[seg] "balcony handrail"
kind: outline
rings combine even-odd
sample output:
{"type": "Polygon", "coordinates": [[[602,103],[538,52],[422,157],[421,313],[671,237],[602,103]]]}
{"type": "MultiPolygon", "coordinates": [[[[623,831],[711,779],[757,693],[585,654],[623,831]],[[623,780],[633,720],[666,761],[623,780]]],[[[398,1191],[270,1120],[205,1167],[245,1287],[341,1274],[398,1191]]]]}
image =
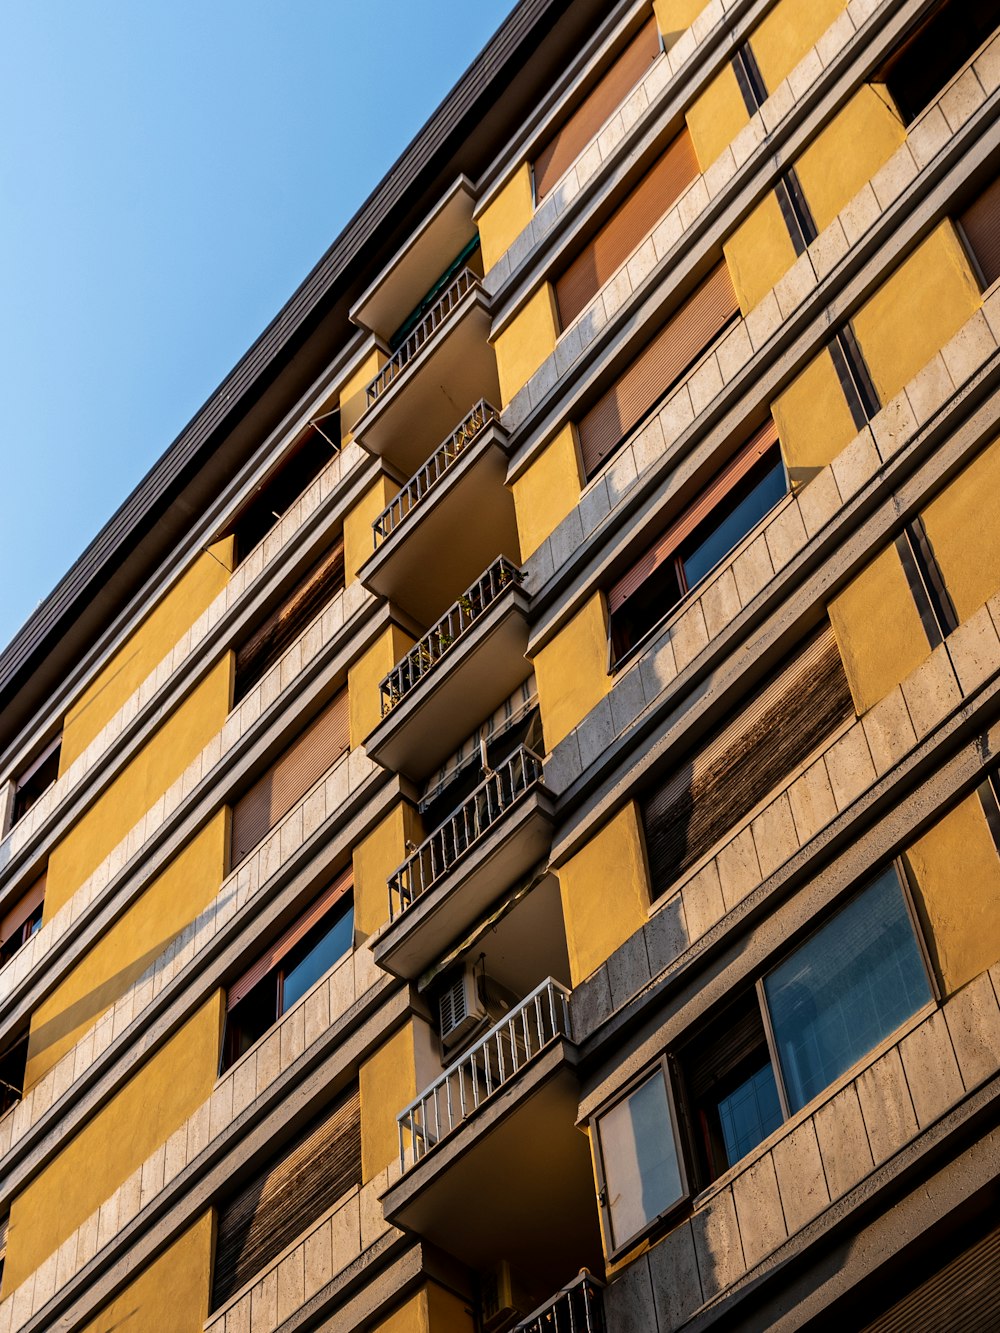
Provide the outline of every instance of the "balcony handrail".
{"type": "Polygon", "coordinates": [[[605,1325],[602,1293],[606,1286],[584,1267],[578,1276],[514,1327],[510,1333],[604,1333],[605,1325]]]}
{"type": "Polygon", "coordinates": [[[522,572],[505,557],[499,556],[485,572],[445,613],[393,668],[379,684],[381,717],[385,717],[419,682],[466,633],[497,599],[505,589],[520,582],[523,577],[522,572]]]}
{"type": "Polygon", "coordinates": [[[471,850],[482,836],[542,778],[543,759],[526,746],[521,744],[513,754],[486,777],[473,791],[413,852],[388,878],[390,920],[394,920],[408,909],[471,850]]]}
{"type": "Polygon", "coordinates": [[[465,295],[480,283],[479,276],[471,269],[465,266],[457,273],[425,315],[385,363],[366,387],[366,407],[372,406],[380,395],[388,388],[465,295]]]}
{"type": "Polygon", "coordinates": [[[373,522],[373,542],[375,549],[396,529],[403,520],[433,488],[489,424],[499,420],[500,413],[484,399],[475,405],[463,420],[441,445],[436,448],[427,461],[414,475],[373,522]]]}
{"type": "Polygon", "coordinates": [[[495,1025],[477,1044],[460,1057],[397,1116],[401,1171],[404,1172],[455,1130],[486,1101],[559,1036],[569,1036],[568,988],[550,976],[495,1025]],[[411,1161],[407,1162],[407,1139],[410,1145],[411,1161]]]}

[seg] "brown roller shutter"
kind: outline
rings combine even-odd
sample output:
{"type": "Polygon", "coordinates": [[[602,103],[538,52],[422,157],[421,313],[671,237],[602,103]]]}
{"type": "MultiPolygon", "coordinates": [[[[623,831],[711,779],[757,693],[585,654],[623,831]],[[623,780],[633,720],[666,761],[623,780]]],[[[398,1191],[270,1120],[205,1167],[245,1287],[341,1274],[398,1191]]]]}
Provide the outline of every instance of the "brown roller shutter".
{"type": "Polygon", "coordinates": [[[584,250],[555,283],[556,297],[562,328],[567,327],[651,232],[698,173],[698,166],[689,132],[685,128],[674,140],[584,250]]]}
{"type": "Polygon", "coordinates": [[[727,266],[723,260],[674,314],[616,382],[604,394],[579,423],[578,429],[586,476],[591,477],[609,456],[714,340],[739,308],[727,266]]]}
{"type": "Polygon", "coordinates": [[[656,19],[651,17],[621,52],[577,109],[536,155],[533,166],[536,201],[540,202],[566,171],[635,87],[662,49],[656,19]]]}
{"type": "Polygon", "coordinates": [[[231,865],[236,866],[283,817],[349,747],[348,693],[346,688],[338,694],[264,775],[238,800],[233,809],[231,865]]]}
{"type": "Polygon", "coordinates": [[[336,1106],[285,1150],[280,1160],[273,1163],[219,1209],[213,1287],[213,1309],[221,1305],[267,1265],[361,1179],[360,1111],[358,1090],[355,1086],[336,1106]]]}
{"type": "Polygon", "coordinates": [[[768,682],[760,692],[698,752],[643,798],[642,808],[651,878],[655,897],[667,891],[680,872],[698,860],[778,785],[854,712],[851,695],[832,630],[827,626],[768,682]]]}
{"type": "MultiPolygon", "coordinates": [[[[883,1315],[865,1327],[864,1333],[939,1333],[943,1330],[965,1333],[995,1333],[1000,1324],[1000,1226],[996,1226],[915,1288],[883,1315]]],[[[941,1247],[940,1241],[921,1261],[911,1262],[908,1270],[913,1278],[921,1276],[939,1260],[941,1247]]]]}
{"type": "Polygon", "coordinates": [[[237,651],[234,702],[239,702],[304,631],[310,623],[344,587],[344,569],[343,542],[341,538],[316,564],[237,651]]]}
{"type": "Polygon", "coordinates": [[[765,424],[720,472],[700,496],[612,587],[608,595],[609,612],[614,613],[632,596],[664,561],[670,558],[684,540],[721,501],[725,496],[777,442],[777,429],[770,417],[765,424]]]}
{"type": "Polygon", "coordinates": [[[998,177],[960,217],[960,224],[987,287],[1000,278],[1000,179],[998,177]]]}

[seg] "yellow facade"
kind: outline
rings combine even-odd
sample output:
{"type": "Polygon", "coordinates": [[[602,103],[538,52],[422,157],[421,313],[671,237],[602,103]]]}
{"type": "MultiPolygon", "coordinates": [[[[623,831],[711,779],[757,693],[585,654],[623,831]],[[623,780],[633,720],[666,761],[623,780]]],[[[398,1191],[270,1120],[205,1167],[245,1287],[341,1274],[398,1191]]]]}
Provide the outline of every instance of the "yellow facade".
{"type": "Polygon", "coordinates": [[[385,360],[385,355],[375,347],[368,354],[343,382],[338,391],[338,398],[342,443],[346,445],[353,439],[353,431],[355,424],[366,408],[367,403],[365,389],[378,372],[385,360]]]}
{"type": "Polygon", "coordinates": [[[151,1333],[156,1330],[173,1333],[200,1333],[208,1313],[208,1293],[210,1285],[214,1226],[212,1214],[209,1210],[174,1241],[131,1282],[119,1294],[98,1316],[84,1327],[81,1333],[151,1333]]]}
{"type": "Polygon", "coordinates": [[[429,1283],[405,1301],[396,1310],[373,1326],[372,1333],[472,1333],[473,1326],[471,1312],[466,1301],[436,1283],[429,1283]]]}
{"type": "Polygon", "coordinates": [[[478,220],[484,270],[487,274],[517,237],[530,223],[534,212],[532,179],[530,163],[524,162],[482,211],[478,220]]]}
{"type": "Polygon", "coordinates": [[[606,604],[602,593],[596,593],[575,615],[534,657],[534,666],[547,746],[551,750],[609,693],[613,682],[608,673],[608,636],[606,604]]]}
{"type": "Polygon", "coordinates": [[[374,553],[373,523],[399,491],[399,486],[383,473],[378,478],[357,503],[344,517],[343,528],[345,584],[354,583],[359,570],[374,553]]]}
{"type": "Polygon", "coordinates": [[[381,720],[379,683],[413,645],[413,639],[398,627],[393,625],[386,629],[364,653],[352,663],[348,671],[348,686],[350,721],[350,744],[352,749],[359,747],[381,720]]]}
{"type": "Polygon", "coordinates": [[[512,487],[522,559],[526,560],[579,503],[582,477],[579,453],[574,425],[568,424],[551,440],[526,469],[513,483],[512,487]]]}
{"type": "Polygon", "coordinates": [[[796,255],[775,194],[771,191],[740,227],[731,234],[723,249],[742,312],[746,314],[755,307],[795,262],[796,255]]]}
{"type": "Polygon", "coordinates": [[[924,527],[960,622],[965,620],[996,592],[1000,567],[1000,515],[996,505],[985,498],[1000,495],[1000,442],[995,441],[955,478],[922,512],[924,527]]]}
{"type": "Polygon", "coordinates": [[[821,233],[905,140],[905,128],[895,113],[873,87],[865,84],[845,105],[795,161],[795,169],[817,228],[821,233]]]}
{"type": "Polygon", "coordinates": [[[653,9],[660,31],[663,35],[666,44],[670,46],[670,39],[678,36],[692,24],[704,7],[702,0],[653,0],[653,9]]]}
{"type": "Polygon", "coordinates": [[[856,428],[829,352],[824,348],[770,405],[781,442],[782,450],[793,488],[805,484],[817,470],[830,463],[855,436],[856,428]]]}
{"type": "Polygon", "coordinates": [[[686,120],[701,171],[706,171],[749,121],[749,114],[732,67],[727,63],[716,77],[686,111],[686,120]]]}
{"type": "Polygon", "coordinates": [[[496,338],[495,348],[502,404],[506,405],[554,350],[558,334],[558,319],[552,286],[546,282],[537,290],[496,338]]]}
{"type": "Polygon", "coordinates": [[[778,0],[752,32],[751,46],[766,87],[772,93],[826,31],[846,7],[845,0],[778,0]]]}
{"type": "Polygon", "coordinates": [[[422,837],[419,816],[413,806],[401,801],[353,850],[356,939],[360,944],[389,920],[387,882],[389,876],[408,855],[407,844],[418,845],[422,837]]]}
{"type": "Polygon", "coordinates": [[[415,1023],[411,1021],[399,1028],[381,1044],[377,1051],[359,1067],[359,1085],[361,1124],[362,1180],[369,1181],[399,1158],[399,1141],[397,1115],[415,1096],[417,1088],[415,1041],[415,1023]]]}

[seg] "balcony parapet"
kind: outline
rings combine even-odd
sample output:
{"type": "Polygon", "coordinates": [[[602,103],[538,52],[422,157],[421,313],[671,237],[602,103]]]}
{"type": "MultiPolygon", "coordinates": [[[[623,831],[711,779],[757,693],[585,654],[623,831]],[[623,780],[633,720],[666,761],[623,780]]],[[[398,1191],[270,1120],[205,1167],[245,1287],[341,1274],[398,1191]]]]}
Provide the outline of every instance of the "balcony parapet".
{"type": "Polygon", "coordinates": [[[558,1037],[569,1037],[569,990],[550,976],[499,1022],[477,1044],[453,1063],[397,1117],[401,1171],[405,1173],[431,1150],[461,1127],[468,1119],[558,1037]]]}
{"type": "Polygon", "coordinates": [[[605,1286],[584,1267],[576,1279],[562,1288],[559,1292],[514,1327],[511,1333],[605,1333],[606,1326],[603,1307],[603,1294],[605,1286]]]}
{"type": "Polygon", "coordinates": [[[467,267],[460,270],[446,287],[437,301],[366,387],[366,406],[370,408],[397,378],[467,293],[480,285],[480,280],[473,270],[467,267]]]}

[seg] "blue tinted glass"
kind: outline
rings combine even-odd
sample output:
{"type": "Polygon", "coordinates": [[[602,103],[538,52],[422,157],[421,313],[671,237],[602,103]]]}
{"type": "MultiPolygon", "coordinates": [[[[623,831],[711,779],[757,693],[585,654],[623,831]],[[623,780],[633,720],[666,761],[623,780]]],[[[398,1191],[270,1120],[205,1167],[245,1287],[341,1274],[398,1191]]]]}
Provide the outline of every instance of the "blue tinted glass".
{"type": "Polygon", "coordinates": [[[763,985],[791,1111],[799,1109],[930,999],[931,990],[895,870],[890,868],[770,974],[763,985]]]}
{"type": "Polygon", "coordinates": [[[603,1116],[598,1124],[608,1204],[615,1247],[639,1232],[680,1198],[683,1190],[665,1084],[662,1073],[658,1072],[603,1116]]]}
{"type": "Polygon", "coordinates": [[[304,941],[304,952],[296,951],[293,963],[284,974],[283,991],[283,1012],[287,1010],[319,980],[353,944],[353,904],[336,919],[321,921],[319,925],[304,941]]]}
{"type": "Polygon", "coordinates": [[[730,1094],[717,1104],[728,1165],[732,1165],[748,1153],[782,1123],[782,1113],[773,1071],[769,1061],[730,1094]]]}
{"type": "Polygon", "coordinates": [[[721,514],[711,514],[691,537],[696,544],[682,552],[682,562],[688,588],[692,587],[723,559],[786,493],[784,470],[780,458],[762,477],[735,507],[721,514]]]}

